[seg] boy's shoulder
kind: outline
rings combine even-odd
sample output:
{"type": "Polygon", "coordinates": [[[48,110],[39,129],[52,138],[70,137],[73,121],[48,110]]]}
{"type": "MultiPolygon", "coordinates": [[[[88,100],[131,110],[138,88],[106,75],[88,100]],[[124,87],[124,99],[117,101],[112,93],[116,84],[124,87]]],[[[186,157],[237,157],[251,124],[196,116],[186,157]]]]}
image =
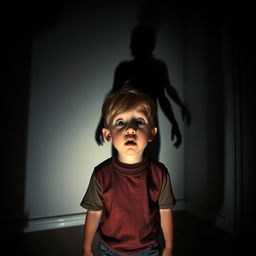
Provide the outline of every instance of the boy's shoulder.
{"type": "Polygon", "coordinates": [[[150,159],[149,158],[150,166],[149,164],[151,171],[152,169],[154,170],[161,171],[159,172],[165,173],[167,172],[168,174],[168,170],[164,163],[160,162],[161,161],[157,161],[150,159]]]}
{"type": "Polygon", "coordinates": [[[106,169],[107,168],[109,168],[112,164],[112,158],[109,158],[100,163],[96,166],[95,165],[94,172],[99,172],[106,169]]]}
{"type": "Polygon", "coordinates": [[[159,175],[159,177],[164,177],[169,175],[169,173],[168,169],[165,164],[159,161],[154,160],[149,158],[149,167],[150,173],[151,173],[155,175],[159,175]]]}
{"type": "Polygon", "coordinates": [[[101,184],[103,181],[107,179],[108,180],[111,175],[110,174],[112,171],[112,163],[111,158],[109,158],[100,163],[96,166],[95,167],[92,175],[97,181],[97,182],[101,184]]]}

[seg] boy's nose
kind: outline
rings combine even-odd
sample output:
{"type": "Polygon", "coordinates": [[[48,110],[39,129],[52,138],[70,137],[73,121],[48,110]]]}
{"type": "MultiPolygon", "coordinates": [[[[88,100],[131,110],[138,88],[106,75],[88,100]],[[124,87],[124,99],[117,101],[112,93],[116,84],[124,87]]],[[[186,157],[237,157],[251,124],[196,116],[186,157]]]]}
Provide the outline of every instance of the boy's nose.
{"type": "Polygon", "coordinates": [[[127,128],[125,133],[128,134],[135,134],[136,133],[136,129],[135,131],[134,127],[131,127],[131,126],[127,128]]]}

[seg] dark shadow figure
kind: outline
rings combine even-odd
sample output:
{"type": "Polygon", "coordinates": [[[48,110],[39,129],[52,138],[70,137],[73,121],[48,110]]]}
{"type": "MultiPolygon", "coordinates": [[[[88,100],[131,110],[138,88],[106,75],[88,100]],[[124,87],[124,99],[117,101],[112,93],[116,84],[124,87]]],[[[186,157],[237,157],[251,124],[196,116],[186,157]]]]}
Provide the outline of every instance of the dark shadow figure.
{"type": "MultiPolygon", "coordinates": [[[[178,148],[182,142],[182,136],[170,102],[165,93],[180,107],[183,121],[185,121],[185,124],[189,125],[191,121],[189,112],[184,104],[181,100],[176,90],[171,84],[169,79],[167,66],[163,61],[154,57],[153,52],[155,48],[156,34],[153,28],[145,25],[139,24],[132,31],[130,48],[134,59],[128,61],[124,61],[119,64],[115,70],[113,87],[111,91],[113,92],[118,90],[127,84],[149,95],[157,105],[158,102],[163,112],[172,125],[171,134],[171,139],[173,142],[174,147],[178,148]]],[[[155,160],[159,160],[160,142],[160,135],[158,130],[157,135],[154,140],[154,141],[149,144],[146,149],[146,154],[155,160]]],[[[101,118],[95,133],[95,138],[98,145],[102,145],[104,143],[104,139],[102,135],[103,121],[101,118]]]]}

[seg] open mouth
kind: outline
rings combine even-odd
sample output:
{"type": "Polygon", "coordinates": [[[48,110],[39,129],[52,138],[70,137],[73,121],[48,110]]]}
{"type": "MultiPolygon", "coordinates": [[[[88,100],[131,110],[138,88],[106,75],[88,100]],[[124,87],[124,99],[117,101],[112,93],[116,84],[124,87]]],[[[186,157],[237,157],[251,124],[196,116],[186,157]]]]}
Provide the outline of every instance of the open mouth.
{"type": "Polygon", "coordinates": [[[130,146],[136,145],[136,142],[132,140],[128,140],[125,144],[125,145],[130,146]]]}

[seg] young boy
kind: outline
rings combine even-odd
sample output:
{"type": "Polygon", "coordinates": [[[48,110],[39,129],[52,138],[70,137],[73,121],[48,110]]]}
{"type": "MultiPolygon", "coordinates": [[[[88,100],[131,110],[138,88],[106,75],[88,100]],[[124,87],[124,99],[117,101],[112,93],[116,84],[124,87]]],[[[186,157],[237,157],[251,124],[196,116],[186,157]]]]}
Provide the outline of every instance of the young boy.
{"type": "Polygon", "coordinates": [[[173,229],[172,208],[175,203],[168,172],[166,168],[162,163],[154,162],[143,155],[144,150],[149,142],[152,141],[157,131],[155,124],[156,108],[154,102],[146,95],[134,89],[126,87],[117,92],[108,94],[104,102],[102,109],[102,113],[105,127],[102,131],[104,137],[107,141],[112,143],[119,154],[110,158],[98,165],[94,170],[86,193],[80,205],[87,209],[84,231],[83,252],[84,256],[93,256],[92,245],[95,234],[98,228],[100,236],[99,251],[99,255],[133,255],[137,254],[146,255],[159,255],[159,240],[162,229],[165,242],[165,246],[162,255],[167,256],[171,256],[173,252],[173,229]]]}

